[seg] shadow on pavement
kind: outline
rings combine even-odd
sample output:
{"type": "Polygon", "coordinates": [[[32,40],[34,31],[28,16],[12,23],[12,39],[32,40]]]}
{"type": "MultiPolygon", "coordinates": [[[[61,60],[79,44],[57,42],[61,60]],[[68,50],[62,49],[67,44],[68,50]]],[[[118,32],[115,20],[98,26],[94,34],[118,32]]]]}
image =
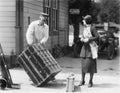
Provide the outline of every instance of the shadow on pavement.
{"type": "Polygon", "coordinates": [[[58,89],[62,89],[66,88],[66,80],[63,80],[57,79],[53,81],[51,81],[48,83],[42,86],[41,88],[47,88],[58,89]]]}
{"type": "Polygon", "coordinates": [[[94,87],[93,88],[99,87],[100,88],[113,88],[120,85],[116,84],[108,83],[103,83],[101,84],[94,84],[94,87]]]}

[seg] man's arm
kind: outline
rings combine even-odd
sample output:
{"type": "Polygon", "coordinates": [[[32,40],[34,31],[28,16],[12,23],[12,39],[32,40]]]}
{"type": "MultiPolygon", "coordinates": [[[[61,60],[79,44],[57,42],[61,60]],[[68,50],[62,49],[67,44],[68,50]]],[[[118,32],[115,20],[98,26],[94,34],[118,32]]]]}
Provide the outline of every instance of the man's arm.
{"type": "Polygon", "coordinates": [[[33,23],[31,23],[28,28],[26,34],[26,39],[28,44],[31,45],[33,42],[33,37],[34,27],[33,23]]]}
{"type": "Polygon", "coordinates": [[[44,33],[44,37],[41,41],[40,43],[43,44],[45,44],[47,41],[49,37],[49,27],[46,25],[44,33]]]}

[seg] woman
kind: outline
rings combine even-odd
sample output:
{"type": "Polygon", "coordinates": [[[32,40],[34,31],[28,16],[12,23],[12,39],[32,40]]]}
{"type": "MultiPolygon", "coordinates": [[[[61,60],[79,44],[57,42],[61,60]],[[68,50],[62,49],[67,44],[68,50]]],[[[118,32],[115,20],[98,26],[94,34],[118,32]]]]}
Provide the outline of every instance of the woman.
{"type": "Polygon", "coordinates": [[[81,70],[82,74],[82,79],[80,83],[80,86],[85,84],[85,75],[86,73],[90,73],[90,78],[89,82],[88,87],[92,87],[93,85],[93,77],[95,72],[96,74],[97,70],[96,64],[97,54],[97,45],[96,43],[99,37],[99,36],[96,30],[92,24],[92,17],[89,15],[88,15],[84,17],[83,20],[84,28],[83,35],[81,37],[81,41],[84,43],[82,47],[80,56],[82,59],[82,64],[81,62],[82,66],[82,72],[81,70]],[[94,54],[94,51],[92,49],[94,48],[96,52],[94,54]]]}

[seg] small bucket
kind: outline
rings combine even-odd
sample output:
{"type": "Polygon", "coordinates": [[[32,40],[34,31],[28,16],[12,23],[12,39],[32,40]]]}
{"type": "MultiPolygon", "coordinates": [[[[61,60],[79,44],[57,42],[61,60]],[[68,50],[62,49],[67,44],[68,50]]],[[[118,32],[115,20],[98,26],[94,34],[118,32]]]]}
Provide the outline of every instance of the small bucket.
{"type": "Polygon", "coordinates": [[[75,80],[75,76],[74,75],[70,75],[69,77],[68,75],[66,87],[66,92],[74,92],[74,86],[75,88],[74,84],[75,80]]]}

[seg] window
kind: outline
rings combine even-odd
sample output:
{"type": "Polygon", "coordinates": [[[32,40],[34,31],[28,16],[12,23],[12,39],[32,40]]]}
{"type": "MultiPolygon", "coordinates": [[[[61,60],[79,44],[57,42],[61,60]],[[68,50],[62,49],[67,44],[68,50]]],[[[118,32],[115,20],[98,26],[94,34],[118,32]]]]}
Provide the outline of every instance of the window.
{"type": "Polygon", "coordinates": [[[59,30],[57,28],[58,14],[58,0],[53,0],[52,4],[52,8],[53,20],[53,30],[55,31],[59,30]]]}
{"type": "Polygon", "coordinates": [[[59,0],[44,0],[44,12],[48,14],[49,16],[49,17],[47,21],[48,24],[50,28],[50,34],[51,32],[51,31],[56,32],[58,32],[58,6],[59,0]]]}
{"type": "Polygon", "coordinates": [[[51,5],[50,1],[52,0],[44,0],[44,12],[48,14],[49,16],[47,22],[48,25],[50,25],[50,3],[51,5]]]}

